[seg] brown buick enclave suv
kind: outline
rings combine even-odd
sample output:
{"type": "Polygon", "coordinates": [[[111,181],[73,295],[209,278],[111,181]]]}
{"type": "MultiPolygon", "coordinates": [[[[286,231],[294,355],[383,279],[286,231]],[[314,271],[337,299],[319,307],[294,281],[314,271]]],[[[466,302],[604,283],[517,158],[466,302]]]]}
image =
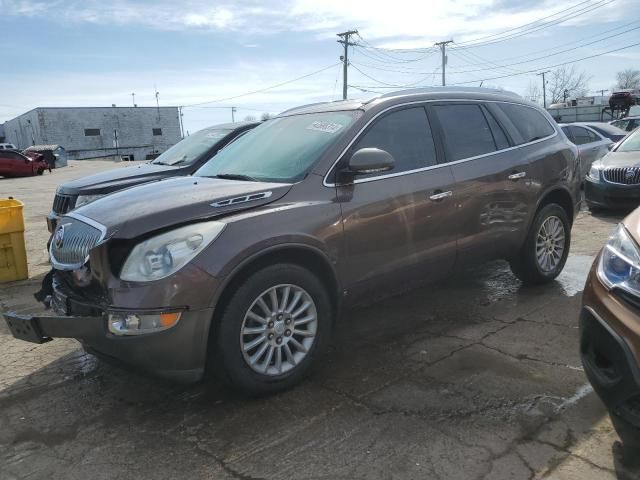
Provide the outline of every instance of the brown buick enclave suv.
{"type": "Polygon", "coordinates": [[[623,443],[623,459],[628,463],[640,465],[640,248],[640,209],[637,209],[618,225],[605,246],[597,257],[587,280],[583,295],[583,305],[580,318],[581,334],[581,353],[584,369],[593,387],[608,409],[613,423],[623,443]]]}
{"type": "Polygon", "coordinates": [[[53,271],[43,288],[58,317],[5,315],[14,336],[37,343],[56,337],[77,337],[87,351],[177,379],[198,380],[207,370],[248,392],[270,392],[287,387],[301,378],[327,343],[342,306],[391,292],[393,288],[437,280],[471,261],[498,258],[509,260],[516,275],[525,283],[549,282],[561,272],[569,251],[571,226],[578,207],[580,178],[576,150],[545,111],[515,95],[486,89],[442,88],[391,93],[366,101],[343,101],[296,108],[267,121],[229,145],[192,177],[170,179],[116,193],[75,210],[61,219],[51,242],[50,255],[53,271]]]}

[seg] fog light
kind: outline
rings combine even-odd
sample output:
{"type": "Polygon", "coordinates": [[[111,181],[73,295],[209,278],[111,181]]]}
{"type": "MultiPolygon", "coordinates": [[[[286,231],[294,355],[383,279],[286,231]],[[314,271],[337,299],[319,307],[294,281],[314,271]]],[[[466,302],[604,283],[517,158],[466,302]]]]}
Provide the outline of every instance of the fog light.
{"type": "Polygon", "coordinates": [[[176,325],[180,319],[182,313],[178,312],[150,314],[136,314],[135,313],[110,313],[108,317],[108,327],[110,332],[116,335],[138,335],[157,332],[168,329],[176,325]]]}

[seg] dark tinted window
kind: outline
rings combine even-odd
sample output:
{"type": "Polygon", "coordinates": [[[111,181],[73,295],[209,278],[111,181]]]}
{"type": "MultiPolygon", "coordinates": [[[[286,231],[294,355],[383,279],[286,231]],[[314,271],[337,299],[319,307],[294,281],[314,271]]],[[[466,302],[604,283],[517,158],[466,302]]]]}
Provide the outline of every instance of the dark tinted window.
{"type": "Polygon", "coordinates": [[[526,143],[552,135],[554,133],[554,129],[544,116],[544,115],[534,108],[514,104],[498,103],[497,105],[501,108],[511,121],[522,137],[522,143],[526,143]]]}
{"type": "Polygon", "coordinates": [[[577,145],[581,145],[593,142],[589,134],[590,132],[584,128],[575,126],[569,126],[570,132],[571,130],[572,138],[573,142],[577,145]]]}
{"type": "Polygon", "coordinates": [[[503,129],[498,123],[491,112],[483,108],[483,111],[488,122],[490,126],[491,131],[493,135],[496,146],[498,150],[509,148],[510,146],[509,142],[503,129]]]}
{"type": "Polygon", "coordinates": [[[99,128],[90,128],[88,129],[84,129],[84,135],[87,136],[100,136],[101,133],[99,128]]]}
{"type": "Polygon", "coordinates": [[[153,136],[162,136],[162,129],[160,128],[153,128],[152,130],[153,136]]]}
{"type": "Polygon", "coordinates": [[[560,128],[564,133],[569,139],[569,140],[573,141],[570,131],[568,126],[564,126],[560,128]]]}
{"type": "Polygon", "coordinates": [[[372,126],[356,144],[350,152],[354,152],[362,148],[378,148],[388,152],[395,158],[395,165],[392,173],[417,169],[436,164],[436,158],[435,147],[425,110],[421,106],[390,113],[379,119],[372,126]]]}
{"type": "Polygon", "coordinates": [[[496,145],[488,123],[479,105],[451,104],[453,105],[438,105],[434,107],[441,125],[447,150],[447,161],[453,161],[476,156],[496,151],[496,145]]]}

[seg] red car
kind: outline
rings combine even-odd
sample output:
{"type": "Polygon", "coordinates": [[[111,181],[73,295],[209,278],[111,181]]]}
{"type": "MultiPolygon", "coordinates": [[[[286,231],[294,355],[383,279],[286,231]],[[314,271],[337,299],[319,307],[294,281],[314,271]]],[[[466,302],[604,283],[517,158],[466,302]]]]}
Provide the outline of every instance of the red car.
{"type": "Polygon", "coordinates": [[[42,175],[45,170],[51,171],[50,167],[44,160],[43,155],[33,152],[28,152],[24,154],[8,150],[4,150],[0,152],[0,176],[7,177],[18,177],[38,175],[42,175]]]}

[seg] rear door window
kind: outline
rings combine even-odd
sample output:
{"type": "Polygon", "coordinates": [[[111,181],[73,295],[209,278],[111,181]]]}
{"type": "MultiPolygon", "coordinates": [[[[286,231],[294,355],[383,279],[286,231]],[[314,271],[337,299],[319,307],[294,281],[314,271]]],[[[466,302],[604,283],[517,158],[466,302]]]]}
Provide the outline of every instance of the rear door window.
{"type": "Polygon", "coordinates": [[[555,131],[545,116],[534,108],[521,105],[505,103],[497,103],[499,107],[509,118],[522,137],[518,144],[526,143],[547,137],[553,134],[555,131]]]}
{"type": "Polygon", "coordinates": [[[441,126],[447,153],[447,161],[454,161],[477,156],[493,152],[497,149],[491,129],[479,105],[475,104],[451,104],[449,105],[437,105],[433,107],[441,126]]]}
{"type": "Polygon", "coordinates": [[[573,141],[576,145],[582,145],[594,142],[589,135],[590,132],[586,129],[582,127],[574,126],[569,126],[572,135],[573,141]]]}
{"type": "Polygon", "coordinates": [[[494,138],[494,141],[498,150],[505,149],[510,147],[509,141],[503,129],[494,117],[492,113],[483,107],[482,109],[489,124],[492,133],[494,138]]]}
{"type": "MultiPolygon", "coordinates": [[[[360,139],[351,150],[352,153],[362,148],[378,148],[386,151],[394,157],[395,165],[391,173],[415,170],[437,164],[435,146],[425,109],[421,107],[415,107],[389,113],[376,121],[372,126],[360,139]]],[[[377,176],[382,174],[373,174],[369,176],[377,176]]]]}

